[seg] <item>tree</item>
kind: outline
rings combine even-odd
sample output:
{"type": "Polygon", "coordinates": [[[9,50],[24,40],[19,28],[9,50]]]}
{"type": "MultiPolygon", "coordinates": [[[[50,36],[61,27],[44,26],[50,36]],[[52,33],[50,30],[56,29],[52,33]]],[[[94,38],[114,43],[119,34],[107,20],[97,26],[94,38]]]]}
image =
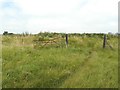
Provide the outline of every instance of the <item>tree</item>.
{"type": "Polygon", "coordinates": [[[3,35],[8,35],[8,31],[4,31],[3,35]]]}

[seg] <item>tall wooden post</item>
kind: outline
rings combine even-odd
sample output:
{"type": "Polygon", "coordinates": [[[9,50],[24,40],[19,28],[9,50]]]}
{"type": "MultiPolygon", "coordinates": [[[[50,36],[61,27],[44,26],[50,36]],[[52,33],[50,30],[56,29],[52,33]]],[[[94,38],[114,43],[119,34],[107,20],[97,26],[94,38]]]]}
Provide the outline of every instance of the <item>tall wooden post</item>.
{"type": "Polygon", "coordinates": [[[106,46],[107,41],[106,34],[104,35],[103,44],[103,48],[107,47],[106,46]]]}
{"type": "Polygon", "coordinates": [[[68,47],[68,34],[66,34],[66,47],[68,47]]]}

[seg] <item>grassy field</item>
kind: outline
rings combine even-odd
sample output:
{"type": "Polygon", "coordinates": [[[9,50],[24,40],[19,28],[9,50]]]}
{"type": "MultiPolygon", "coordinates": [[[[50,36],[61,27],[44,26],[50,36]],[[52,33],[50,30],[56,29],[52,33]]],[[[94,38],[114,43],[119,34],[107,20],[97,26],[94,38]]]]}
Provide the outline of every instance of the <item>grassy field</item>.
{"type": "Polygon", "coordinates": [[[108,40],[109,44],[113,47],[112,51],[111,48],[107,47],[104,49],[102,47],[103,42],[103,38],[98,36],[94,36],[90,37],[86,36],[82,37],[82,36],[73,35],[69,36],[69,43],[67,49],[65,44],[65,40],[63,37],[59,42],[58,40],[59,44],[47,45],[44,47],[40,47],[40,43],[34,43],[33,40],[34,40],[41,37],[30,35],[26,36],[13,35],[3,36],[2,41],[2,57],[3,61],[2,62],[3,74],[2,87],[7,88],[33,88],[37,87],[42,88],[117,88],[118,86],[118,41],[117,37],[112,37],[108,38],[108,40]]]}

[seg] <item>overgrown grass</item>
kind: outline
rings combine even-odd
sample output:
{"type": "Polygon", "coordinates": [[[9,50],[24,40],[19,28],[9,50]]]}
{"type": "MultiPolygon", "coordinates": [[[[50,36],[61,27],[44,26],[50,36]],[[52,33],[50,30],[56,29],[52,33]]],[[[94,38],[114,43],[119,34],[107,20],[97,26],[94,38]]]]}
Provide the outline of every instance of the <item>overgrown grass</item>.
{"type": "Polygon", "coordinates": [[[22,37],[25,42],[24,41],[24,45],[21,41],[21,37],[17,37],[17,39],[14,37],[9,36],[9,40],[10,41],[6,41],[6,37],[7,39],[6,35],[3,39],[2,55],[3,57],[3,82],[2,86],[6,88],[16,87],[19,88],[30,88],[34,87],[45,88],[117,88],[118,86],[118,46],[117,38],[115,37],[110,39],[109,42],[113,47],[114,50],[112,50],[108,47],[104,49],[102,47],[102,38],[93,38],[95,37],[87,38],[89,37],[83,38],[78,36],[76,37],[70,37],[69,40],[69,44],[67,49],[63,40],[62,43],[63,47],[55,47],[55,45],[41,48],[35,48],[30,44],[33,44],[32,40],[36,38],[33,36],[22,37]]]}

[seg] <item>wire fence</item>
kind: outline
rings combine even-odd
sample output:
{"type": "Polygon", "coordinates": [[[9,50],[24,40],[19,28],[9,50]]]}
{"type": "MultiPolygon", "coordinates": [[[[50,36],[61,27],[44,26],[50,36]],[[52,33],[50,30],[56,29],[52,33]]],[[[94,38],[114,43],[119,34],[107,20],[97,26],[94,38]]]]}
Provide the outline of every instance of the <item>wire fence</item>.
{"type": "MultiPolygon", "coordinates": [[[[70,38],[69,34],[65,34],[64,38],[63,36],[58,37],[50,38],[46,40],[44,39],[45,40],[41,39],[34,40],[32,41],[36,44],[34,45],[39,45],[39,47],[44,47],[52,45],[56,45],[60,47],[61,46],[64,44],[64,46],[68,47],[69,45],[69,41],[71,44],[71,40],[69,40],[69,36],[70,38]]],[[[113,50],[114,50],[113,46],[109,43],[111,42],[108,42],[107,38],[108,38],[106,34],[104,34],[103,37],[103,41],[101,43],[102,47],[104,48],[108,47],[107,46],[113,50]]]]}

